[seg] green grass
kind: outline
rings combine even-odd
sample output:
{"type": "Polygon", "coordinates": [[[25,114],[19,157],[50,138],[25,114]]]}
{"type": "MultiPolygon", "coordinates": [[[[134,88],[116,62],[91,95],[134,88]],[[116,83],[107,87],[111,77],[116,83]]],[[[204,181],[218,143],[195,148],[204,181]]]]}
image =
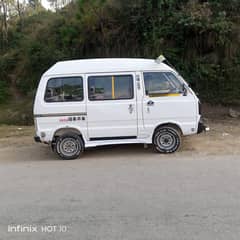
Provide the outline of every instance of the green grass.
{"type": "Polygon", "coordinates": [[[11,125],[31,125],[33,124],[32,105],[32,100],[30,99],[24,99],[26,100],[15,101],[11,101],[7,103],[3,104],[0,104],[0,124],[11,125]]]}

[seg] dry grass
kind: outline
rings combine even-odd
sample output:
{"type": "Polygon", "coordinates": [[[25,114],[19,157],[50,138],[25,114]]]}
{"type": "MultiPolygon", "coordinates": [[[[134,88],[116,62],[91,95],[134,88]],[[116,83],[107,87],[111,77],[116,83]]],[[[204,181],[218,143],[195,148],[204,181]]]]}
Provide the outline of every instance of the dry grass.
{"type": "Polygon", "coordinates": [[[32,125],[33,123],[32,110],[32,99],[26,99],[22,100],[16,101],[11,101],[5,104],[1,104],[0,107],[0,124],[13,125],[32,125]]]}
{"type": "Polygon", "coordinates": [[[25,136],[34,136],[34,127],[32,126],[21,126],[5,125],[1,125],[0,128],[0,138],[12,138],[17,137],[17,138],[25,136]]]}

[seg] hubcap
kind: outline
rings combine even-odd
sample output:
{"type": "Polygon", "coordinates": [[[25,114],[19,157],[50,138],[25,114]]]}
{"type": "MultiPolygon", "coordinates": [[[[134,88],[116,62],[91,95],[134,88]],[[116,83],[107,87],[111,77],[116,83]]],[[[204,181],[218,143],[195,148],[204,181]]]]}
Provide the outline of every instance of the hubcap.
{"type": "Polygon", "coordinates": [[[66,138],[65,140],[64,138],[60,145],[60,149],[63,154],[68,156],[72,156],[76,154],[79,148],[78,144],[76,140],[72,138],[66,138]]]}
{"type": "Polygon", "coordinates": [[[173,135],[169,133],[166,133],[160,136],[158,142],[159,140],[160,146],[161,146],[166,149],[168,149],[172,148],[175,144],[175,139],[173,135]]]}

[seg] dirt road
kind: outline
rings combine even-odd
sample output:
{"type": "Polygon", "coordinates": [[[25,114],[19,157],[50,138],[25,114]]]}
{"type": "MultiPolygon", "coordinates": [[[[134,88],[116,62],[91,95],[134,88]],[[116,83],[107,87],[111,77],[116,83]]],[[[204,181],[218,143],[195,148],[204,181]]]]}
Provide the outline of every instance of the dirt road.
{"type": "MultiPolygon", "coordinates": [[[[177,156],[202,155],[217,155],[240,154],[240,119],[229,119],[219,120],[217,121],[209,120],[208,124],[210,127],[210,132],[187,137],[184,138],[183,145],[179,152],[174,155],[177,156]]],[[[34,127],[18,126],[1,126],[0,129],[1,134],[0,137],[0,161],[23,161],[33,159],[58,159],[55,155],[51,153],[50,148],[41,144],[37,144],[33,142],[34,131],[34,127]]],[[[149,154],[149,158],[153,154],[150,146],[148,150],[144,149],[142,145],[137,146],[121,146],[107,147],[89,150],[88,149],[84,155],[84,159],[96,154],[96,158],[100,154],[104,154],[111,157],[118,154],[120,151],[123,156],[129,154],[133,155],[139,152],[146,154],[149,154]]]]}

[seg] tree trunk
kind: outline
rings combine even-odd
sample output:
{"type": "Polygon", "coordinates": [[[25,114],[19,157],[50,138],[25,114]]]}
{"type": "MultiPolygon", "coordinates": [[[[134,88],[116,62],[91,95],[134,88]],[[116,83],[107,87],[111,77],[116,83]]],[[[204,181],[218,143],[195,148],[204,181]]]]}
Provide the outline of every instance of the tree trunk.
{"type": "Polygon", "coordinates": [[[2,32],[3,40],[4,42],[8,42],[8,27],[7,18],[7,14],[8,8],[7,10],[7,5],[6,1],[2,0],[1,0],[2,10],[2,32]]]}
{"type": "Polygon", "coordinates": [[[21,7],[19,0],[17,0],[17,10],[19,18],[21,29],[23,26],[23,21],[21,20],[23,20],[22,16],[22,12],[21,7]]]}

